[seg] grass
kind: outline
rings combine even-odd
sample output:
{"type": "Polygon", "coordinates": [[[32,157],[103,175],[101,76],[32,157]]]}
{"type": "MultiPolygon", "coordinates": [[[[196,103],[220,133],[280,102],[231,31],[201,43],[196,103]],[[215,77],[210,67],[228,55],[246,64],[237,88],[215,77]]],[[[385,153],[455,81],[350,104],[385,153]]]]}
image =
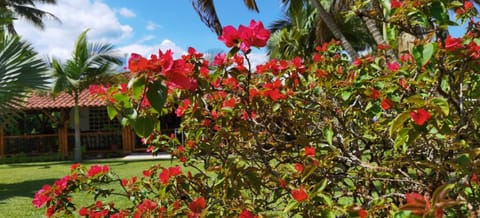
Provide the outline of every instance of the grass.
{"type": "MultiPolygon", "coordinates": [[[[69,173],[72,162],[42,162],[32,163],[10,164],[0,164],[0,218],[7,217],[13,218],[22,217],[43,217],[44,209],[36,209],[31,202],[35,193],[45,184],[51,184],[56,180],[61,178],[69,173]]],[[[82,165],[103,164],[109,165],[113,172],[117,173],[120,177],[124,178],[134,176],[141,176],[142,170],[159,163],[163,166],[180,165],[179,162],[167,160],[143,160],[127,161],[119,159],[107,159],[105,160],[95,160],[85,161],[82,165]]],[[[93,199],[82,199],[86,195],[80,194],[75,196],[79,204],[83,206],[93,203],[93,199]]]]}

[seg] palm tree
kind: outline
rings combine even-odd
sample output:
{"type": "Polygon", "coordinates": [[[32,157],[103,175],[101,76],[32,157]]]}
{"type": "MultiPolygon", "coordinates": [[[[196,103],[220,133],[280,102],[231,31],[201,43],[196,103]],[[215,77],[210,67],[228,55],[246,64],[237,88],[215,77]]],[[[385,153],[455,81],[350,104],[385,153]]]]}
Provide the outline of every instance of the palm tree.
{"type": "Polygon", "coordinates": [[[26,98],[29,91],[36,89],[46,89],[48,82],[48,76],[46,73],[48,69],[47,65],[43,60],[39,59],[37,54],[29,43],[23,41],[17,36],[0,34],[0,128],[8,124],[16,118],[19,114],[19,110],[26,98]]]}
{"type": "Polygon", "coordinates": [[[109,75],[110,72],[113,72],[114,67],[122,63],[121,58],[114,53],[113,46],[110,44],[98,43],[89,43],[87,40],[87,35],[88,29],[80,34],[75,44],[72,58],[67,60],[64,64],[61,64],[59,60],[53,59],[51,63],[52,69],[52,75],[54,79],[53,90],[55,94],[63,91],[68,93],[73,97],[75,102],[74,113],[75,143],[74,152],[74,158],[75,162],[80,162],[82,158],[81,155],[80,132],[80,122],[78,101],[79,93],[91,84],[96,83],[101,78],[109,75]]]}
{"type": "MultiPolygon", "coordinates": [[[[58,0],[0,0],[0,11],[11,13],[15,19],[18,18],[22,18],[33,24],[35,26],[41,29],[44,29],[44,24],[43,19],[47,17],[52,18],[56,20],[60,20],[54,15],[46,11],[41,10],[36,7],[38,3],[45,4],[56,4],[58,0]]],[[[5,26],[9,33],[16,35],[17,34],[15,29],[13,23],[10,23],[5,26]]]]}
{"type": "MultiPolygon", "coordinates": [[[[199,15],[201,20],[210,28],[220,36],[222,31],[222,26],[218,17],[213,0],[192,0],[192,5],[199,15]]],[[[319,2],[318,0],[310,0],[312,4],[318,11],[318,15],[321,19],[331,31],[335,38],[341,41],[343,47],[352,59],[358,57],[358,53],[354,50],[352,45],[346,38],[332,17],[319,2]]],[[[296,5],[305,5],[309,0],[282,0],[283,4],[296,5]]],[[[248,9],[254,10],[258,12],[259,10],[255,0],[243,0],[248,9]]]]}
{"type": "MultiPolygon", "coordinates": [[[[299,2],[294,1],[289,4],[285,4],[285,18],[276,21],[269,26],[272,33],[268,47],[271,58],[284,58],[289,59],[295,56],[310,57],[315,51],[316,46],[335,38],[330,30],[326,27],[324,22],[319,18],[317,10],[308,1],[298,5],[299,2]]],[[[339,8],[336,0],[332,2],[325,2],[331,5],[325,8],[327,8],[344,35],[356,51],[361,51],[371,47],[375,44],[366,28],[358,17],[353,17],[347,20],[341,15],[346,11],[345,7],[339,8]]]]}

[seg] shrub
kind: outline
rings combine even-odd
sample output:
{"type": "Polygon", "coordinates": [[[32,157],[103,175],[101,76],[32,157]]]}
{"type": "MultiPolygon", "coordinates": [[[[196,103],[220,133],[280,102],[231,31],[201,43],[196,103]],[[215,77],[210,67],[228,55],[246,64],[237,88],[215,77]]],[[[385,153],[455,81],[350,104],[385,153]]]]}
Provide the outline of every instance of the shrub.
{"type": "MultiPolygon", "coordinates": [[[[479,24],[471,20],[466,35],[458,38],[449,36],[444,40],[419,40],[411,52],[402,54],[398,61],[385,56],[385,46],[353,61],[344,55],[338,42],[332,42],[318,47],[315,55],[309,59],[271,60],[253,70],[248,55],[252,47],[264,46],[269,34],[260,22],[252,21],[249,26],[225,27],[221,39],[231,50],[226,54],[218,54],[210,64],[202,54],[191,48],[179,59],[174,59],[170,50],[147,58],[133,54],[129,61],[129,67],[132,77],[129,83],[111,87],[98,94],[109,102],[108,110],[111,117],[121,116],[124,124],[131,125],[153,153],[167,145],[173,155],[195,171],[184,172],[180,166],[172,167],[153,166],[145,170],[141,178],[118,178],[105,166],[93,166],[89,169],[74,164],[71,174],[51,185],[46,185],[35,195],[34,204],[38,207],[47,206],[47,215],[77,213],[86,217],[138,217],[161,216],[217,217],[292,216],[315,217],[355,216],[366,217],[465,216],[477,214],[480,206],[479,135],[480,108],[478,104],[480,78],[478,74],[480,53],[479,24]],[[173,112],[182,119],[181,128],[185,135],[184,143],[173,136],[161,135],[159,117],[173,112]],[[79,207],[71,203],[71,193],[78,190],[92,193],[96,202],[79,207]],[[133,202],[130,208],[116,208],[112,202],[102,202],[100,197],[120,193],[133,202]],[[103,189],[98,184],[119,182],[124,190],[103,189]]],[[[436,1],[417,8],[429,10],[442,1],[436,1]]],[[[403,8],[391,13],[405,13],[414,9],[403,8]]],[[[436,18],[433,22],[444,22],[436,18]]]]}

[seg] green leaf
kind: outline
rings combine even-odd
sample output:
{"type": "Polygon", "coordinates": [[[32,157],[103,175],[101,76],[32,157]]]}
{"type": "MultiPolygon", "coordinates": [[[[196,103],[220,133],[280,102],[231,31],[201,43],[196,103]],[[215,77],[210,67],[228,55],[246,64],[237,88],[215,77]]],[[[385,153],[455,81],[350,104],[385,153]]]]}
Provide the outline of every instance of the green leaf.
{"type": "Polygon", "coordinates": [[[353,92],[347,91],[343,91],[341,94],[341,98],[345,101],[346,101],[351,97],[352,93],[353,92]]]}
{"type": "Polygon", "coordinates": [[[275,112],[279,110],[281,106],[279,103],[275,103],[273,106],[273,112],[275,112]]]}
{"type": "Polygon", "coordinates": [[[287,206],[285,208],[283,212],[286,214],[287,213],[294,208],[297,208],[298,206],[298,202],[294,200],[291,200],[287,206]]]}
{"type": "Polygon", "coordinates": [[[107,106],[107,111],[109,119],[111,120],[115,118],[118,113],[114,106],[110,105],[107,106]]]}
{"type": "Polygon", "coordinates": [[[435,19],[437,20],[439,25],[443,25],[447,24],[449,20],[448,16],[448,12],[444,5],[441,1],[433,1],[431,5],[430,12],[435,19]]]}
{"type": "MultiPolygon", "coordinates": [[[[395,139],[394,145],[394,149],[397,150],[400,146],[405,147],[407,142],[409,138],[409,133],[411,129],[412,128],[404,128],[402,129],[401,129],[395,139]]],[[[402,149],[402,151],[405,150],[407,149],[402,149]]]]}
{"type": "Polygon", "coordinates": [[[154,120],[153,122],[152,118],[146,117],[138,117],[132,124],[135,131],[138,136],[143,138],[148,136],[153,132],[154,126],[154,120]]]}
{"type": "Polygon", "coordinates": [[[135,77],[130,80],[128,85],[129,89],[131,87],[133,91],[133,94],[134,98],[138,99],[143,92],[145,88],[145,78],[141,77],[135,77]]]}
{"type": "Polygon", "coordinates": [[[324,130],[324,136],[327,141],[329,144],[330,145],[334,144],[333,143],[333,136],[334,134],[331,126],[327,126],[324,130]]]}
{"type": "Polygon", "coordinates": [[[412,51],[412,55],[415,59],[418,64],[420,64],[420,66],[424,66],[432,57],[436,50],[437,46],[437,45],[433,43],[429,43],[424,45],[419,45],[413,48],[412,51]]]}
{"type": "Polygon", "coordinates": [[[391,136],[402,128],[403,128],[403,126],[404,122],[410,118],[410,114],[408,111],[400,114],[393,120],[391,125],[390,128],[389,132],[390,136],[391,136]]]}
{"type": "Polygon", "coordinates": [[[432,204],[435,205],[436,205],[436,203],[440,202],[444,199],[446,199],[448,192],[455,187],[455,184],[446,184],[442,185],[435,190],[432,196],[432,204]]]}
{"type": "Polygon", "coordinates": [[[436,98],[432,99],[432,101],[437,107],[438,105],[438,107],[442,113],[446,116],[449,114],[449,105],[447,100],[443,98],[436,98]]]}
{"type": "Polygon", "coordinates": [[[152,107],[160,114],[162,110],[167,98],[168,92],[167,88],[159,81],[158,80],[153,83],[149,83],[148,90],[146,94],[147,98],[149,101],[152,107]]]}

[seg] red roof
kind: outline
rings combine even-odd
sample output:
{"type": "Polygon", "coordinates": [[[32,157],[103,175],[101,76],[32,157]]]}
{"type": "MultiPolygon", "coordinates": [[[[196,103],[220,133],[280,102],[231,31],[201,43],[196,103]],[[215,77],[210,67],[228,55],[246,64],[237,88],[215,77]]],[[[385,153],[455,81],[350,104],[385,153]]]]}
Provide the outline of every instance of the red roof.
{"type": "MultiPolygon", "coordinates": [[[[63,93],[58,94],[55,98],[49,94],[45,95],[35,94],[27,99],[27,101],[25,105],[25,109],[28,110],[54,109],[73,108],[75,105],[74,98],[70,95],[62,92],[63,93]]],[[[79,107],[97,107],[106,106],[106,103],[101,99],[91,95],[87,88],[80,93],[79,98],[79,107]]]]}

